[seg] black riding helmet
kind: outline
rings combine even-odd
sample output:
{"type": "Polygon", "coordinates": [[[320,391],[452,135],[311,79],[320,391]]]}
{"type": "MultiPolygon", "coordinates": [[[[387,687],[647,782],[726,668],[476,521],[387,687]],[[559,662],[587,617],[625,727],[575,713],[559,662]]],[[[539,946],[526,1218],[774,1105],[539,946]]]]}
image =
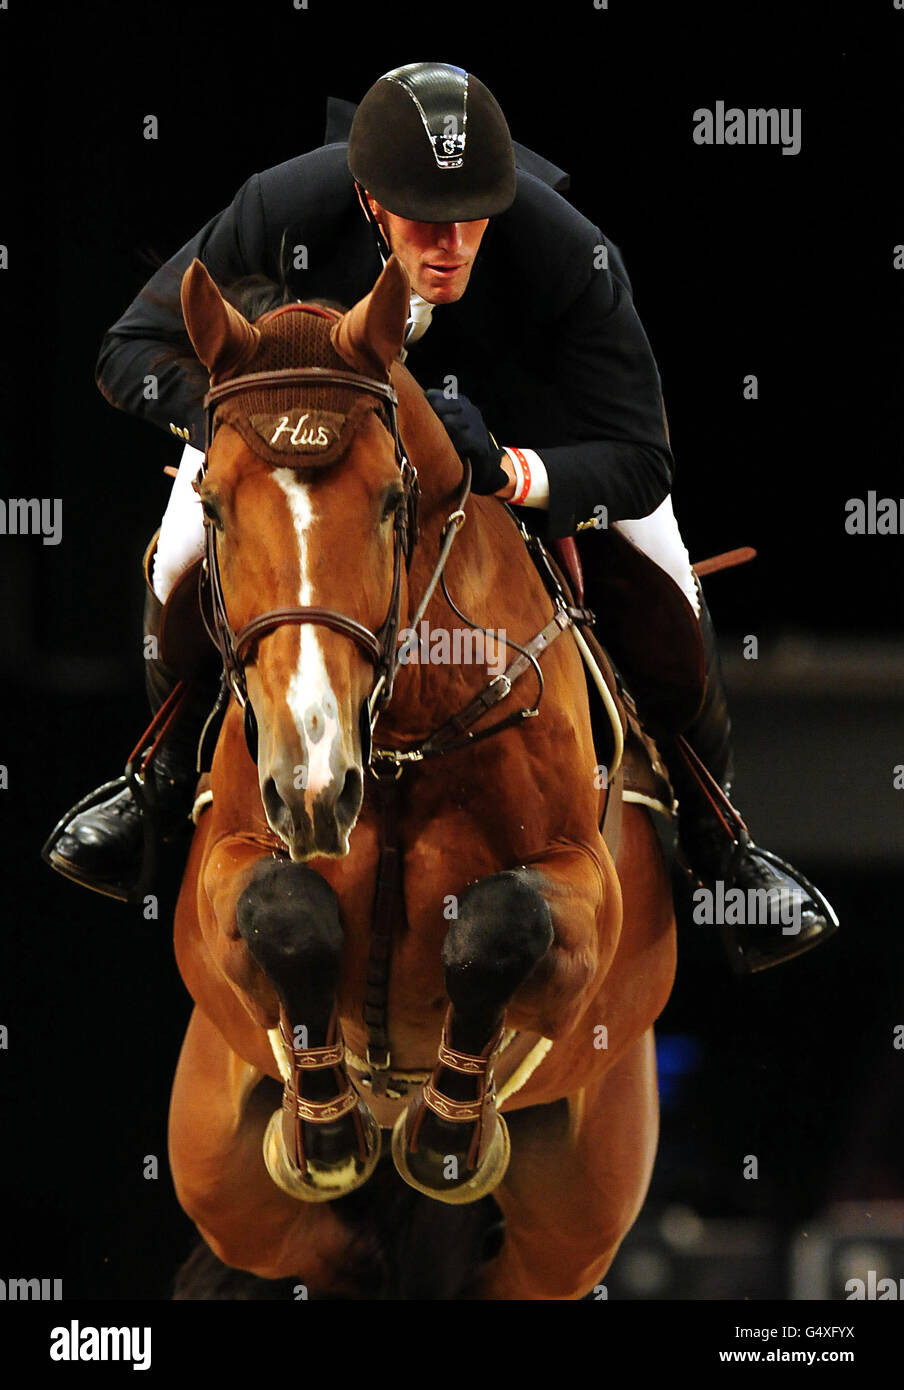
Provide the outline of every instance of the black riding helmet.
{"type": "Polygon", "coordinates": [[[505,211],[513,202],[516,189],[514,152],[508,126],[496,100],[480,81],[460,68],[438,63],[414,63],[387,72],[369,89],[357,109],[349,136],[348,167],[359,186],[395,215],[422,222],[459,222],[487,218],[505,211]]]}

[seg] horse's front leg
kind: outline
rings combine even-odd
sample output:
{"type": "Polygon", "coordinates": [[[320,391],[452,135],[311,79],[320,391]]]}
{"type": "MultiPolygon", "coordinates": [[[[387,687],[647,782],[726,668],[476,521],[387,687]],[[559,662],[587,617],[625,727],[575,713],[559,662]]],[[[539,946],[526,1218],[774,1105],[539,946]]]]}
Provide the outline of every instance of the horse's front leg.
{"type": "Polygon", "coordinates": [[[441,1200],[452,1203],[473,1201],[499,1185],[509,1158],[507,1128],[496,1108],[492,1067],[502,1039],[507,1005],[512,1004],[521,1026],[552,1032],[565,1023],[592,982],[597,962],[595,926],[601,891],[600,876],[584,864],[585,892],[572,884],[566,911],[554,911],[560,896],[548,873],[529,866],[485,877],[465,890],[442,950],[449,1005],[436,1068],[429,1082],[397,1123],[392,1141],[395,1163],[406,1182],[441,1200]]]}
{"type": "Polygon", "coordinates": [[[343,937],[337,896],[323,878],[306,865],[280,860],[261,860],[236,902],[236,928],[255,961],[273,985],[279,1000],[279,1024],[268,1031],[284,1084],[282,1108],[273,1115],[264,1140],[264,1159],[272,1179],[282,1190],[305,1201],[330,1201],[359,1187],[371,1175],[380,1154],[380,1129],[363,1100],[357,1096],[346,1071],[343,1037],[335,1002],[342,960],[343,937]]]}

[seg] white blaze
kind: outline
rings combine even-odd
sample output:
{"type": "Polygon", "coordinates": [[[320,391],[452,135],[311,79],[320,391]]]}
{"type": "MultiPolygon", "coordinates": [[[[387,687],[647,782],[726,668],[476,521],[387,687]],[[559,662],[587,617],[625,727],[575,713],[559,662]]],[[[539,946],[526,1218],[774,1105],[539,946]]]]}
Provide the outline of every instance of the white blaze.
{"type": "MultiPolygon", "coordinates": [[[[286,697],[306,756],[307,782],[305,801],[309,814],[313,817],[313,803],[318,794],[332,782],[331,756],[340,734],[337,701],[328,676],[318,628],[315,624],[300,624],[299,628],[300,644],[298,665],[289,683],[286,697]],[[317,712],[318,737],[311,738],[304,716],[313,707],[317,712]]],[[[308,532],[314,517],[308,489],[294,470],[276,468],[272,474],[286,496],[295,527],[299,554],[299,606],[310,606],[314,601],[308,570],[308,532]]]]}

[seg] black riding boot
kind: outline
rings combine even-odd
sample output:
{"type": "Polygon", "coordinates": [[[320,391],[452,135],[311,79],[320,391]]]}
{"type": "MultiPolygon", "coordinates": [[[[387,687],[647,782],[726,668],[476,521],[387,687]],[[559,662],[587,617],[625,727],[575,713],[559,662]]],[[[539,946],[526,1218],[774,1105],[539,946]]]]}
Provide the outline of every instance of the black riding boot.
{"type": "MultiPolygon", "coordinates": [[[[144,813],[135,800],[127,775],[103,786],[72,808],[55,827],[41,853],[45,861],[57,871],[83,885],[123,901],[135,900],[147,885],[144,813]]],[[[183,702],[156,754],[144,783],[142,798],[152,809],[156,835],[166,841],[188,827],[198,776],[196,766],[198,743],[218,692],[204,679],[186,689],[183,702]]],[[[158,659],[146,660],[146,687],[152,714],[157,714],[178,685],[178,678],[158,659]]],[[[148,587],[145,606],[144,636],[159,638],[162,604],[148,587]]]]}
{"type": "Polygon", "coordinates": [[[701,593],[701,625],[706,665],[704,704],[692,725],[668,752],[668,765],[679,804],[679,838],[693,878],[711,894],[712,915],[696,913],[702,901],[695,893],[695,919],[718,923],[732,967],[739,975],[759,971],[801,954],[833,934],[839,923],[827,899],[794,868],[752,841],[742,820],[727,798],[733,775],[730,721],[713,625],[701,593]]]}

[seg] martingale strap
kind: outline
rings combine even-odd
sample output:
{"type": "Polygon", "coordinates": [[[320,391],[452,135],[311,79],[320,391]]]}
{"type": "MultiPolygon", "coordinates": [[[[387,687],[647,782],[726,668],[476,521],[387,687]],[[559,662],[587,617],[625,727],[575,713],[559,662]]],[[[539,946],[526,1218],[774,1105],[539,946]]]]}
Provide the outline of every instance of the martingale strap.
{"type": "Polygon", "coordinates": [[[391,1062],[388,1031],[388,993],[393,937],[397,914],[403,902],[399,821],[399,789],[397,780],[375,779],[372,789],[377,804],[379,820],[379,853],[366,976],[364,1017],[367,1031],[366,1059],[372,1070],[372,1086],[375,1094],[386,1095],[388,1081],[387,1073],[391,1062]]]}

